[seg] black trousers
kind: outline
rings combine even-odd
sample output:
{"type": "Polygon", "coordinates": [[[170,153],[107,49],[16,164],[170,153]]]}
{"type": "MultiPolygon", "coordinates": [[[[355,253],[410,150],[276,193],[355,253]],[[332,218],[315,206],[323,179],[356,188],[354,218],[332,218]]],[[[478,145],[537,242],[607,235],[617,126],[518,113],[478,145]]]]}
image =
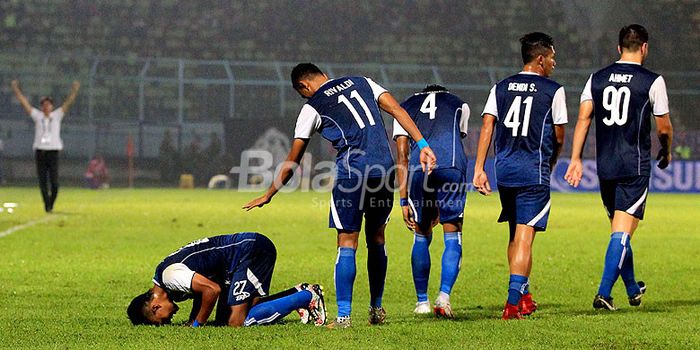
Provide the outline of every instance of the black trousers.
{"type": "Polygon", "coordinates": [[[35,157],[40,188],[44,203],[45,209],[48,213],[52,210],[58,194],[58,190],[59,186],[58,181],[58,155],[59,151],[55,150],[35,150],[35,157]]]}

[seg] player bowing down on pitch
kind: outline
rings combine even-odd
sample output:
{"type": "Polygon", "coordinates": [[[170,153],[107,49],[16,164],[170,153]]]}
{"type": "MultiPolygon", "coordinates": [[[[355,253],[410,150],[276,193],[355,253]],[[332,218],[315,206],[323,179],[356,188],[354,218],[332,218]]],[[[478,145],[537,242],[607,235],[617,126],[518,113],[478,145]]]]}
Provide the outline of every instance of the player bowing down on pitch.
{"type": "Polygon", "coordinates": [[[311,136],[317,131],[337,149],[335,184],[332,191],[329,225],[337,230],[338,254],[335,267],[335,279],[338,314],[333,327],[350,327],[352,293],[356,271],[355,255],[364,214],[365,220],[365,231],[368,253],[367,264],[370,294],[369,324],[382,324],[386,314],[382,306],[382,298],[387,268],[384,231],[393,205],[393,159],[380,109],[385,111],[395,118],[417,144],[420,149],[420,161],[424,171],[430,171],[435,163],[435,156],[412,120],[390,93],[369,78],[354,76],[331,79],[312,63],[302,63],[293,68],[291,75],[291,81],[294,88],[302,97],[307,99],[298,116],[293,143],[287,159],[274,182],[264,195],[243,206],[248,210],[265,205],[292,176],[294,168],[300,161],[311,136]]]}
{"type": "Polygon", "coordinates": [[[650,153],[651,147],[651,116],[653,114],[661,147],[657,157],[659,168],[664,169],[670,162],[673,130],[669,115],[668,97],[663,77],[642,67],[648,53],[648,33],[642,25],[633,24],[622,28],[619,34],[619,46],[620,60],[591,75],[582,92],[579,113],[574,135],[571,162],[564,178],[574,187],[578,186],[582,176],[582,151],[592,119],[595,119],[597,172],[600,182],[601,197],[611,224],[612,233],[607,249],[603,274],[597,294],[594,298],[593,307],[597,309],[615,310],[611,294],[614,283],[621,276],[626,288],[629,304],[633,306],[639,306],[647,286],[635,280],[631,240],[639,222],[643,219],[651,169],[650,153]]]}
{"type": "Polygon", "coordinates": [[[308,322],[308,317],[317,325],[324,325],[326,317],[322,289],[319,285],[302,284],[268,297],[268,292],[276,259],[275,245],[264,235],[252,231],[200,239],[186,245],[169,255],[157,266],[153,280],[154,286],[145,293],[133,299],[127,310],[127,314],[134,325],[144,324],[153,325],[168,324],[179,308],[174,302],[194,298],[188,324],[195,328],[206,324],[218,300],[215,324],[235,327],[268,324],[278,321],[294,310],[302,310],[302,322],[308,322]]]}
{"type": "Polygon", "coordinates": [[[491,190],[484,167],[495,124],[495,167],[502,210],[498,222],[509,222],[510,236],[508,250],[510,276],[507,301],[502,315],[502,319],[518,319],[535,311],[537,306],[528,290],[532,261],[532,247],[536,231],[545,231],[550,209],[550,175],[562,146],[564,138],[564,126],[567,122],[564,87],[549,78],[556,66],[553,39],[547,34],[535,32],[526,35],[520,39],[522,56],[524,64],[522,72],[500,81],[492,88],[482,115],[483,121],[478,147],[473,184],[480,193],[487,195],[491,190]]]}

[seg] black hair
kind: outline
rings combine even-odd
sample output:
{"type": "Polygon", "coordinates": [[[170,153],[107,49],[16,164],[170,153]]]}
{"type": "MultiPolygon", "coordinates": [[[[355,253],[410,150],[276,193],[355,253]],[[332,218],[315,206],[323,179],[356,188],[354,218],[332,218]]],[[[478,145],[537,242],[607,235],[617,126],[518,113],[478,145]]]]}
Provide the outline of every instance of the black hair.
{"type": "Polygon", "coordinates": [[[41,98],[40,101],[39,105],[41,105],[45,102],[43,101],[48,101],[54,104],[54,101],[52,97],[50,96],[45,96],[41,98]]]}
{"type": "Polygon", "coordinates": [[[422,91],[423,92],[432,92],[445,91],[449,91],[444,86],[437,84],[429,84],[431,85],[427,85],[422,91]]]}
{"type": "Polygon", "coordinates": [[[551,36],[540,32],[533,32],[523,36],[520,40],[521,44],[521,52],[524,65],[530,62],[540,55],[547,55],[554,47],[554,42],[551,36]]]}
{"type": "Polygon", "coordinates": [[[632,24],[622,27],[619,34],[619,45],[621,49],[625,49],[633,52],[639,50],[643,43],[648,43],[649,35],[645,27],[641,25],[637,24],[632,24]]]}
{"type": "Polygon", "coordinates": [[[300,80],[304,79],[311,75],[324,74],[317,66],[311,63],[300,63],[294,67],[291,73],[291,81],[293,88],[298,90],[300,88],[298,84],[300,80]]]}
{"type": "Polygon", "coordinates": [[[144,293],[137,296],[132,300],[127,309],[127,314],[133,325],[150,325],[154,323],[147,318],[148,307],[149,303],[153,297],[153,290],[149,290],[144,293]]]}

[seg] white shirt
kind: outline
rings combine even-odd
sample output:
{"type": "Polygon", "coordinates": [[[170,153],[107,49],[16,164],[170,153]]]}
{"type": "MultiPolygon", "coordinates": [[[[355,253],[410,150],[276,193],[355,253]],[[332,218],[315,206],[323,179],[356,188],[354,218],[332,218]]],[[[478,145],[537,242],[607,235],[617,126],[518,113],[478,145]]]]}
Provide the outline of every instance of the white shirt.
{"type": "MultiPolygon", "coordinates": [[[[195,272],[191,270],[183,263],[175,263],[168,266],[163,270],[162,275],[163,288],[173,291],[177,291],[187,293],[192,293],[192,282],[195,272]]],[[[158,283],[154,280],[156,284],[158,283]]]]}
{"type": "MultiPolygon", "coordinates": [[[[649,101],[652,106],[652,113],[656,116],[660,116],[669,113],[668,99],[665,81],[660,74],[652,84],[649,90],[649,101]]],[[[588,79],[581,95],[580,102],[583,102],[587,100],[592,100],[591,84],[592,74],[591,74],[588,79]]],[[[636,62],[622,61],[618,61],[615,63],[635,64],[640,65],[636,62]]]]}
{"type": "Polygon", "coordinates": [[[35,133],[33,145],[34,150],[63,150],[63,143],[60,136],[61,123],[64,116],[63,108],[60,107],[51,112],[47,118],[43,112],[33,107],[30,115],[35,124],[35,133]]]}

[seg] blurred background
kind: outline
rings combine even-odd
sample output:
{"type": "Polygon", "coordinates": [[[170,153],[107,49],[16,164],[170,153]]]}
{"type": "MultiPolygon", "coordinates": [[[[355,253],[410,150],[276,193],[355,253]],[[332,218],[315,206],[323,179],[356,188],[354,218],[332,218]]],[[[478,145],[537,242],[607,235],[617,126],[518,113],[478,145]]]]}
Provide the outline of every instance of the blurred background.
{"type": "MultiPolygon", "coordinates": [[[[205,186],[212,175],[225,174],[240,163],[243,150],[264,149],[274,154],[275,162],[286,155],[298,111],[304,102],[291,87],[288,74],[297,62],[315,62],[332,77],[363,74],[384,85],[400,102],[427,84],[441,83],[471,105],[470,133],[464,144],[469,157],[473,160],[481,121],[479,117],[492,84],[522,68],[518,39],[527,32],[542,31],[554,37],[557,54],[557,69],[552,77],[566,87],[570,122],[563,156],[568,157],[580,92],[590,74],[617,59],[617,33],[623,25],[639,22],[650,31],[650,54],[645,66],[665,76],[669,93],[671,113],[675,131],[674,159],[697,160],[700,156],[700,68],[700,2],[692,0],[596,1],[571,0],[509,1],[320,1],[44,0],[2,0],[0,6],[0,167],[3,184],[34,184],[35,172],[32,147],[34,127],[11,92],[10,81],[19,78],[23,92],[36,107],[41,96],[52,94],[58,107],[69,92],[72,79],[83,83],[77,102],[63,121],[62,136],[65,145],[61,165],[62,184],[81,184],[88,162],[96,156],[104,158],[113,185],[126,186],[128,155],[134,157],[136,186],[176,186],[181,173],[193,173],[196,186],[205,186]]],[[[308,149],[314,161],[334,159],[334,149],[317,135],[308,149]]],[[[688,162],[690,170],[677,170],[697,190],[700,186],[700,163],[688,162]]],[[[594,140],[590,138],[585,149],[587,158],[594,158],[594,140]]],[[[385,117],[387,132],[391,131],[391,122],[385,117]]]]}

